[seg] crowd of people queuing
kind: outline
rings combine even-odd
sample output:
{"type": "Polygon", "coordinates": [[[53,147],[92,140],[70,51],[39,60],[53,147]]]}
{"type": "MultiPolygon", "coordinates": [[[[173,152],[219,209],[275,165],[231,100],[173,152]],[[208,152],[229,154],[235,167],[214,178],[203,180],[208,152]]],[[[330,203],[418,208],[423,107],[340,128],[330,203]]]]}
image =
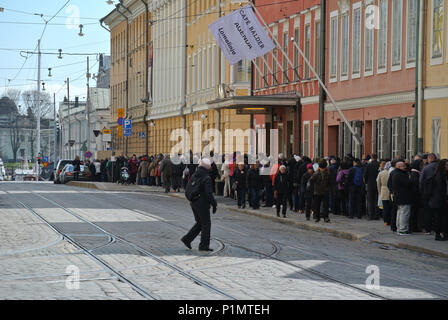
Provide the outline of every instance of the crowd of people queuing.
{"type": "MultiPolygon", "coordinates": [[[[330,214],[344,216],[351,219],[383,220],[385,226],[400,235],[422,232],[426,234],[435,233],[435,240],[444,241],[448,239],[448,159],[440,159],[434,154],[420,154],[410,161],[399,158],[391,159],[378,159],[376,154],[368,155],[361,159],[355,158],[350,154],[342,159],[332,156],[322,159],[311,159],[305,156],[294,155],[288,160],[281,153],[271,168],[269,163],[248,164],[248,155],[235,154],[222,157],[222,164],[216,164],[212,158],[209,174],[212,182],[213,192],[235,200],[239,208],[245,208],[247,203],[252,209],[258,210],[261,206],[275,208],[275,213],[286,218],[288,207],[291,214],[304,214],[307,220],[330,222],[330,214]]],[[[184,189],[193,173],[197,170],[199,158],[191,154],[193,161],[176,163],[171,160],[169,155],[158,154],[153,156],[142,156],[138,158],[134,154],[130,159],[120,156],[114,160],[93,161],[88,165],[97,181],[114,182],[120,180],[120,169],[126,167],[129,171],[131,183],[137,184],[163,187],[165,192],[179,192],[184,189]]]]}

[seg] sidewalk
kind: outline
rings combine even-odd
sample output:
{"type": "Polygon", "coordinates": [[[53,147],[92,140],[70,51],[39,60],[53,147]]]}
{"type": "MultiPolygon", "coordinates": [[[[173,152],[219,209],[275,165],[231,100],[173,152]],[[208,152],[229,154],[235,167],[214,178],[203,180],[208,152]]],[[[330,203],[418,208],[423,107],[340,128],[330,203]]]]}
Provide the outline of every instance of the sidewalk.
{"type": "MultiPolygon", "coordinates": [[[[448,243],[434,240],[435,235],[426,235],[419,233],[404,236],[400,236],[392,232],[389,227],[384,226],[383,221],[369,221],[365,219],[349,219],[345,217],[330,215],[331,223],[326,223],[322,220],[318,224],[313,220],[307,221],[304,214],[300,214],[287,211],[287,218],[277,217],[274,208],[262,208],[255,210],[250,208],[242,209],[237,208],[236,200],[215,196],[218,203],[218,208],[223,208],[237,212],[271,220],[277,222],[295,226],[299,228],[314,231],[328,233],[336,237],[356,241],[360,240],[383,245],[385,249],[390,246],[398,248],[411,250],[417,252],[448,258],[448,243]]],[[[164,190],[159,187],[133,185],[125,186],[114,183],[86,182],[69,182],[70,186],[89,188],[106,191],[141,192],[155,192],[160,193],[164,190]]],[[[170,196],[178,198],[187,201],[183,192],[178,193],[169,193],[170,196]]]]}

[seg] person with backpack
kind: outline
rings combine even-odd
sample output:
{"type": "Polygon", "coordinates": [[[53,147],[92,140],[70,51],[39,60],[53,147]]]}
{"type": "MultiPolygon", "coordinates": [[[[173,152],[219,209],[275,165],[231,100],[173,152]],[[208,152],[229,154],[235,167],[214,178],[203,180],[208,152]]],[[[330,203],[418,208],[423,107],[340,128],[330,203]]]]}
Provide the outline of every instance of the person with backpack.
{"type": "Polygon", "coordinates": [[[210,243],[211,222],[210,215],[210,208],[213,207],[213,214],[215,214],[217,210],[217,203],[213,195],[210,173],[211,165],[211,161],[205,158],[200,161],[197,170],[191,177],[186,189],[185,194],[190,203],[195,219],[196,223],[185,236],[181,238],[181,240],[187,248],[192,249],[191,243],[201,232],[201,238],[199,246],[199,251],[214,251],[209,247],[210,243]]]}
{"type": "Polygon", "coordinates": [[[336,180],[338,188],[338,193],[340,205],[340,211],[341,215],[348,216],[349,212],[348,201],[348,191],[347,182],[349,171],[350,165],[347,161],[343,161],[341,165],[341,168],[338,173],[336,180]]]}
{"type": "Polygon", "coordinates": [[[432,181],[431,196],[429,197],[428,206],[433,212],[435,219],[434,232],[435,230],[435,241],[444,241],[448,240],[447,229],[448,201],[448,190],[447,186],[448,170],[448,159],[444,159],[439,161],[435,172],[431,180],[432,181]]]}
{"type": "Polygon", "coordinates": [[[424,233],[429,235],[433,229],[433,210],[429,206],[429,199],[431,195],[431,190],[428,190],[428,187],[426,186],[431,178],[433,177],[437,167],[438,163],[437,156],[433,153],[427,155],[427,162],[428,164],[424,167],[420,176],[420,191],[422,195],[422,199],[424,210],[424,233]]]}
{"type": "Polygon", "coordinates": [[[349,192],[349,218],[352,219],[356,216],[360,219],[362,218],[361,213],[361,204],[362,206],[361,199],[362,199],[361,194],[363,186],[363,170],[361,166],[361,161],[357,158],[353,160],[353,167],[349,171],[347,179],[347,185],[349,192]]]}
{"type": "Polygon", "coordinates": [[[307,166],[307,170],[304,174],[301,181],[301,193],[303,196],[304,201],[305,205],[305,212],[307,221],[310,221],[312,200],[314,192],[313,188],[313,184],[310,180],[314,173],[314,169],[312,164],[308,162],[307,166]]]}

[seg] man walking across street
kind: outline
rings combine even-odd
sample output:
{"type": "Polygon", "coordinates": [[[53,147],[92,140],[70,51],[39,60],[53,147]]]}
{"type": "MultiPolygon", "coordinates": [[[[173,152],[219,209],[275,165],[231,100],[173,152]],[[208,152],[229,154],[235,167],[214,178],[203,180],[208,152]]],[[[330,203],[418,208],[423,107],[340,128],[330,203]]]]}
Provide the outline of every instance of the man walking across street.
{"type": "Polygon", "coordinates": [[[199,251],[214,251],[209,248],[211,227],[210,211],[210,207],[213,207],[213,214],[216,213],[217,207],[217,203],[213,195],[210,175],[211,163],[210,159],[202,159],[199,163],[198,168],[191,178],[189,184],[187,185],[186,196],[193,187],[191,186],[193,182],[198,183],[198,195],[193,197],[195,198],[189,202],[192,208],[196,223],[186,235],[180,240],[191,250],[191,243],[201,232],[201,240],[199,246],[199,251]]]}

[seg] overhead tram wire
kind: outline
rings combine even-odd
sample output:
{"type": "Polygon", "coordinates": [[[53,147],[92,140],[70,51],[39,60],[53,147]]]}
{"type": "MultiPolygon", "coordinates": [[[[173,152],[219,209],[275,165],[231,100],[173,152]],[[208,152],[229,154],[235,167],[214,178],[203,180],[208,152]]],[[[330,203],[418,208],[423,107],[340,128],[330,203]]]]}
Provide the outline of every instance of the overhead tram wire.
{"type": "MultiPolygon", "coordinates": [[[[47,17],[51,17],[51,15],[43,14],[39,13],[35,13],[23,11],[13,9],[5,8],[4,9],[5,11],[9,11],[13,12],[18,13],[29,15],[47,17]]],[[[99,18],[85,17],[79,17],[79,19],[84,20],[99,20],[99,18]]],[[[70,18],[72,17],[66,16],[58,16],[54,18],[70,18]]]]}

